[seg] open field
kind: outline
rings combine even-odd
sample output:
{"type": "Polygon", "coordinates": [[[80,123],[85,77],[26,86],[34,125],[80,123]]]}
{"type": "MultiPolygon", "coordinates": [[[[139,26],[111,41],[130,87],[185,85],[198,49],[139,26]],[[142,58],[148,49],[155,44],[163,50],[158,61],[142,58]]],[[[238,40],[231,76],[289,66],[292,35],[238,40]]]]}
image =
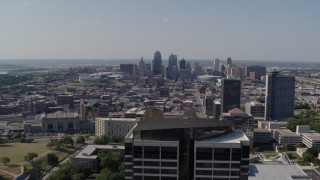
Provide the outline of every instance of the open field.
{"type": "Polygon", "coordinates": [[[49,150],[48,149],[45,143],[10,143],[6,144],[0,145],[0,152],[1,156],[5,156],[11,159],[10,163],[13,164],[24,162],[24,156],[28,154],[30,152],[34,152],[40,155],[40,154],[44,153],[49,150]]]}

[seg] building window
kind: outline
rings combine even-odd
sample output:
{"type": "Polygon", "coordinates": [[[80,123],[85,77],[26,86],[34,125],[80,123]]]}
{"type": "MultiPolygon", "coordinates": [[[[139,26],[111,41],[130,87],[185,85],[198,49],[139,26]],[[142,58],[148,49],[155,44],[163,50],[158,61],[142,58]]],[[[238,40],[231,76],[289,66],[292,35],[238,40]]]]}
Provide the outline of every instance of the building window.
{"type": "Polygon", "coordinates": [[[136,158],[142,158],[142,147],[140,146],[134,146],[133,149],[133,157],[136,158]]]}
{"type": "Polygon", "coordinates": [[[213,175],[220,176],[229,176],[229,171],[223,171],[219,170],[221,171],[213,171],[213,175]]]}
{"type": "Polygon", "coordinates": [[[214,160],[229,161],[230,159],[230,149],[228,148],[215,148],[214,151],[214,160]]]}
{"type": "Polygon", "coordinates": [[[232,161],[240,161],[241,159],[241,149],[239,148],[233,148],[232,151],[232,158],[231,156],[232,161]]]}
{"type": "Polygon", "coordinates": [[[156,146],[144,146],[144,158],[147,159],[159,159],[160,155],[160,147],[156,146]]]}
{"type": "Polygon", "coordinates": [[[230,168],[230,164],[228,163],[214,163],[214,168],[218,168],[225,169],[225,168],[229,169],[230,168]]]}
{"type": "Polygon", "coordinates": [[[200,147],[196,148],[196,159],[199,160],[212,160],[212,148],[198,148],[200,147]]]}
{"type": "Polygon", "coordinates": [[[144,166],[159,166],[160,164],[160,162],[156,161],[144,161],[144,166]]]}
{"type": "Polygon", "coordinates": [[[212,175],[212,171],[210,170],[196,170],[196,175],[212,175]]]}
{"type": "Polygon", "coordinates": [[[144,173],[147,174],[159,174],[160,170],[158,169],[144,169],[144,173]]]}
{"type": "Polygon", "coordinates": [[[177,159],[177,147],[161,147],[161,158],[164,159],[177,159]]]}
{"type": "Polygon", "coordinates": [[[173,169],[162,169],[161,172],[161,174],[177,174],[177,170],[173,169]]]}
{"type": "Polygon", "coordinates": [[[212,168],[212,163],[196,163],[196,167],[199,168],[212,168]]]}
{"type": "Polygon", "coordinates": [[[177,162],[161,162],[161,166],[164,167],[177,167],[177,162]]]}

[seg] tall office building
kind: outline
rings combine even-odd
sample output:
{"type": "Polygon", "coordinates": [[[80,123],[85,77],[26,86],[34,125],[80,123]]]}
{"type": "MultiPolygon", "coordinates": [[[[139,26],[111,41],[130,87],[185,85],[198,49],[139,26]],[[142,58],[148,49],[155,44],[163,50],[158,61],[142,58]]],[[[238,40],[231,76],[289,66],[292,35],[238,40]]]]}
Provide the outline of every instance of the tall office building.
{"type": "Polygon", "coordinates": [[[186,62],[184,58],[180,60],[179,64],[179,66],[180,64],[179,69],[186,69],[186,62]]]}
{"type": "Polygon", "coordinates": [[[138,70],[139,69],[138,71],[139,77],[144,77],[146,74],[146,69],[145,64],[143,58],[144,57],[141,57],[141,61],[140,59],[138,70]]]}
{"type": "Polygon", "coordinates": [[[236,108],[240,108],[240,104],[241,88],[241,80],[231,79],[223,79],[221,83],[222,88],[221,93],[221,109],[222,113],[225,113],[232,109],[236,108]]]}
{"type": "Polygon", "coordinates": [[[171,54],[169,57],[169,61],[168,64],[169,62],[168,66],[170,67],[177,66],[177,55],[175,55],[171,54]]]}
{"type": "Polygon", "coordinates": [[[166,76],[167,78],[172,80],[176,80],[177,76],[177,55],[175,55],[171,54],[169,57],[168,67],[166,69],[166,76]]]}
{"type": "Polygon", "coordinates": [[[268,120],[285,120],[290,117],[294,116],[294,110],[295,88],[295,77],[281,75],[278,71],[274,70],[274,71],[268,73],[266,77],[266,89],[265,104],[266,102],[265,109],[265,119],[268,120]]]}
{"type": "Polygon", "coordinates": [[[253,65],[249,65],[251,66],[247,66],[246,69],[246,75],[247,77],[251,77],[253,79],[252,77],[254,77],[254,79],[262,80],[261,79],[262,76],[266,76],[266,68],[265,66],[253,65]],[[250,76],[250,74],[253,74],[254,72],[254,76],[250,76]]]}
{"type": "Polygon", "coordinates": [[[226,121],[217,121],[206,119],[151,119],[149,120],[141,120],[127,135],[125,139],[125,179],[179,180],[180,179],[186,180],[201,179],[235,179],[248,180],[248,175],[249,161],[250,141],[242,131],[238,130],[232,131],[230,122],[226,121]]]}
{"type": "Polygon", "coordinates": [[[220,61],[217,57],[214,61],[214,71],[219,71],[220,65],[220,61]]]}
{"type": "Polygon", "coordinates": [[[162,74],[162,62],[161,53],[158,51],[157,50],[154,54],[154,58],[152,62],[152,65],[153,75],[158,75],[162,74]]]}
{"type": "Polygon", "coordinates": [[[227,65],[228,65],[232,64],[232,60],[231,57],[228,57],[227,60],[227,65]]]}

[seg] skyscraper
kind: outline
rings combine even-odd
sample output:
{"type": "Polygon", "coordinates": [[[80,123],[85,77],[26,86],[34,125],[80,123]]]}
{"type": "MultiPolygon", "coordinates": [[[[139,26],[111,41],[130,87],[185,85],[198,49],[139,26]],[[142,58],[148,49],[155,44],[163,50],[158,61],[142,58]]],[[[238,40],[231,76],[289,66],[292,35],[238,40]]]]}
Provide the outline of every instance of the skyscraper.
{"type": "Polygon", "coordinates": [[[139,73],[139,77],[142,77],[146,75],[146,69],[145,64],[142,56],[141,59],[139,63],[139,67],[137,68],[139,68],[138,73],[139,73]]]}
{"type": "Polygon", "coordinates": [[[219,71],[220,65],[220,61],[217,57],[214,61],[214,71],[219,71]]]}
{"type": "Polygon", "coordinates": [[[169,57],[169,62],[168,66],[170,67],[177,66],[177,55],[175,55],[171,54],[169,57]]]}
{"type": "Polygon", "coordinates": [[[166,76],[167,78],[172,80],[176,80],[177,76],[177,55],[175,55],[171,54],[169,57],[168,68],[167,66],[166,72],[166,76]]]}
{"type": "Polygon", "coordinates": [[[228,57],[227,60],[227,65],[228,65],[232,64],[232,60],[231,57],[228,57]]]}
{"type": "Polygon", "coordinates": [[[179,64],[179,66],[180,64],[179,69],[186,69],[186,62],[184,58],[180,60],[179,64]]]}
{"type": "Polygon", "coordinates": [[[266,89],[265,104],[266,102],[265,109],[265,119],[268,120],[285,120],[288,118],[293,116],[294,110],[295,88],[295,77],[281,75],[278,71],[274,70],[274,71],[268,73],[266,77],[266,89]]]}
{"type": "Polygon", "coordinates": [[[236,108],[240,108],[240,104],[241,86],[241,82],[240,80],[232,79],[223,79],[222,81],[221,102],[221,109],[222,113],[228,112],[230,110],[236,108]]]}
{"type": "Polygon", "coordinates": [[[161,53],[158,51],[157,50],[154,54],[154,58],[152,62],[152,65],[153,75],[158,75],[162,74],[162,62],[161,53]]]}

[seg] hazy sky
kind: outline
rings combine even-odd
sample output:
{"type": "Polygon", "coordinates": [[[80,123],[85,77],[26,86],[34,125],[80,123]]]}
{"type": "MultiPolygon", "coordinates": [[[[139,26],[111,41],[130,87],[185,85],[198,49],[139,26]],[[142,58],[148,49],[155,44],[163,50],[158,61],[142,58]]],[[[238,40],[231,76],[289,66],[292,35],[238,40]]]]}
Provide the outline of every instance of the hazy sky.
{"type": "Polygon", "coordinates": [[[142,56],[148,59],[152,58],[155,51],[159,50],[165,60],[172,53],[177,54],[179,59],[183,57],[187,59],[212,59],[216,57],[223,59],[229,56],[234,59],[249,60],[287,60],[320,61],[320,0],[314,0],[188,0],[115,0],[111,1],[103,0],[30,0],[26,1],[10,0],[0,0],[0,59],[34,59],[50,58],[113,59],[137,59],[142,56]]]}

